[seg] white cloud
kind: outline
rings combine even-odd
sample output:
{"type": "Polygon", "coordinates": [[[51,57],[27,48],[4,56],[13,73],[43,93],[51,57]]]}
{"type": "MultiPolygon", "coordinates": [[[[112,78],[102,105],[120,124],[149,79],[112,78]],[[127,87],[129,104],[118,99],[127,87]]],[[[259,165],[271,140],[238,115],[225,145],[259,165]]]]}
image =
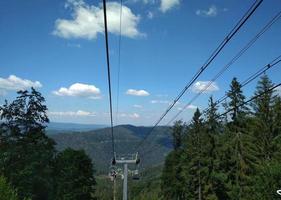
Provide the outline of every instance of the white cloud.
{"type": "Polygon", "coordinates": [[[149,92],[148,92],[144,90],[138,90],[132,89],[128,89],[126,93],[127,95],[140,96],[149,96],[150,95],[149,92]]]}
{"type": "Polygon", "coordinates": [[[148,11],[147,16],[149,19],[153,19],[154,17],[154,13],[150,11],[148,11]]]}
{"type": "MultiPolygon", "coordinates": [[[[97,7],[93,5],[88,5],[82,0],[69,0],[67,4],[66,3],[66,8],[72,8],[73,13],[72,14],[73,19],[57,19],[55,23],[55,29],[53,32],[54,35],[64,38],[82,38],[91,40],[96,38],[98,34],[104,34],[104,19],[102,6],[101,4],[97,7]]],[[[137,27],[140,20],[140,16],[134,14],[131,9],[123,5],[122,10],[122,35],[131,38],[139,37],[145,35],[139,31],[137,27]]],[[[119,35],[120,23],[120,4],[116,2],[107,2],[107,9],[108,31],[111,33],[119,35]]]]}
{"type": "Polygon", "coordinates": [[[136,104],[132,106],[135,108],[143,108],[143,106],[141,105],[136,104]]]}
{"type": "Polygon", "coordinates": [[[58,116],[63,116],[78,117],[92,116],[96,116],[97,115],[93,112],[91,112],[80,110],[76,111],[72,111],[58,112],[54,111],[52,112],[48,112],[49,115],[58,116]]]}
{"type": "Polygon", "coordinates": [[[38,81],[33,81],[25,79],[20,78],[14,75],[11,75],[7,78],[1,78],[0,76],[0,89],[2,94],[6,94],[6,91],[10,90],[14,90],[15,91],[28,89],[32,87],[37,88],[43,87],[42,86],[42,84],[38,81]]]}
{"type": "Polygon", "coordinates": [[[156,0],[129,0],[126,2],[131,3],[137,3],[150,4],[155,4],[156,2],[156,0]]]}
{"type": "Polygon", "coordinates": [[[188,105],[186,109],[197,109],[199,107],[191,104],[189,105],[188,105]]]}
{"type": "Polygon", "coordinates": [[[203,10],[199,9],[196,11],[196,15],[200,16],[209,17],[213,17],[217,16],[218,12],[218,8],[214,5],[212,5],[207,9],[209,10],[203,10]]]}
{"type": "Polygon", "coordinates": [[[178,6],[180,4],[180,0],[161,0],[160,9],[160,11],[164,13],[173,8],[176,6],[178,6]]]}
{"type": "Polygon", "coordinates": [[[120,117],[129,118],[136,119],[140,118],[140,115],[137,113],[127,114],[129,113],[120,113],[119,115],[120,117]]]}
{"type": "Polygon", "coordinates": [[[62,96],[70,96],[83,97],[87,97],[92,99],[96,99],[100,97],[100,89],[93,85],[89,85],[80,83],[74,83],[76,84],[72,84],[69,88],[62,87],[58,90],[53,92],[55,95],[62,96]]]}
{"type": "Polygon", "coordinates": [[[89,99],[95,100],[99,100],[102,99],[102,96],[90,96],[89,99]]]}
{"type": "Polygon", "coordinates": [[[218,91],[219,89],[218,85],[214,82],[208,81],[197,81],[194,85],[193,83],[192,90],[193,92],[197,93],[201,92],[206,93],[215,92],[213,91],[218,91]]]}
{"type": "Polygon", "coordinates": [[[155,104],[169,104],[170,102],[171,101],[163,100],[151,100],[150,103],[155,104]]]}
{"type": "Polygon", "coordinates": [[[183,108],[184,107],[178,107],[177,110],[182,111],[184,109],[194,110],[198,108],[199,107],[192,104],[191,104],[187,105],[187,106],[183,108]]]}

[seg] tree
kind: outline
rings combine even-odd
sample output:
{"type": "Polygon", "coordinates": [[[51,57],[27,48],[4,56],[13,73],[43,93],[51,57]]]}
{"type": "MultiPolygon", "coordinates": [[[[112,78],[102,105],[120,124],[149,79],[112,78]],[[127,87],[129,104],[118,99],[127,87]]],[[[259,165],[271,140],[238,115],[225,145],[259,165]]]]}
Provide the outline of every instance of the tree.
{"type": "Polygon", "coordinates": [[[273,145],[274,149],[273,150],[274,154],[273,156],[274,160],[276,160],[280,162],[281,161],[280,157],[281,159],[281,96],[277,96],[275,99],[273,111],[274,112],[273,121],[274,121],[273,128],[273,145]]]}
{"type": "Polygon", "coordinates": [[[274,106],[275,98],[274,91],[269,90],[273,85],[267,75],[262,76],[257,85],[255,95],[259,95],[264,94],[253,101],[252,105],[254,112],[255,119],[252,121],[254,122],[253,127],[253,131],[256,139],[256,143],[259,151],[260,158],[263,163],[271,161],[273,154],[274,149],[273,145],[274,135],[274,106]]]}
{"type": "Polygon", "coordinates": [[[183,199],[183,190],[184,186],[183,179],[181,175],[182,171],[181,162],[182,148],[181,150],[182,145],[183,135],[186,127],[185,126],[182,122],[183,121],[176,121],[172,129],[173,143],[174,151],[170,152],[166,159],[163,170],[161,180],[161,189],[164,197],[170,199],[183,199]]]}
{"type": "Polygon", "coordinates": [[[245,100],[245,95],[244,97],[241,87],[243,86],[238,82],[237,78],[233,78],[230,87],[230,89],[227,93],[227,95],[230,100],[225,107],[230,110],[230,114],[232,122],[231,124],[233,124],[235,128],[239,128],[237,127],[241,126],[241,123],[245,123],[244,121],[245,117],[249,110],[247,106],[245,105],[241,105],[243,104],[245,100]]]}
{"type": "Polygon", "coordinates": [[[184,130],[185,126],[182,121],[176,121],[173,127],[172,135],[173,143],[174,150],[178,150],[182,145],[182,142],[184,130]]]}
{"type": "Polygon", "coordinates": [[[58,154],[56,158],[55,167],[55,178],[56,196],[55,194],[57,200],[65,199],[70,200],[78,200],[85,199],[89,200],[94,199],[95,187],[96,182],[93,175],[93,166],[91,160],[85,153],[83,150],[75,150],[68,148],[58,154]]]}
{"type": "Polygon", "coordinates": [[[225,174],[227,174],[227,181],[226,185],[228,185],[230,191],[229,196],[233,199],[250,199],[251,196],[249,195],[252,191],[252,178],[254,174],[257,163],[256,152],[256,147],[254,144],[254,139],[248,126],[250,119],[248,115],[249,111],[248,107],[244,104],[245,97],[241,89],[241,85],[235,77],[231,82],[230,89],[227,93],[227,95],[230,100],[226,105],[226,109],[230,112],[231,120],[227,125],[227,129],[223,140],[225,143],[223,149],[223,155],[222,159],[225,161],[222,164],[225,174]]]}
{"type": "Polygon", "coordinates": [[[185,190],[185,198],[200,199],[198,200],[204,199],[205,195],[206,181],[206,174],[208,170],[207,167],[208,157],[207,159],[206,145],[208,145],[206,142],[206,133],[203,121],[201,114],[198,108],[197,108],[192,119],[192,121],[188,129],[188,133],[187,133],[183,148],[182,160],[183,168],[182,173],[186,183],[185,190]]]}
{"type": "Polygon", "coordinates": [[[17,188],[19,197],[21,200],[25,197],[29,197],[35,200],[43,200],[52,199],[53,188],[53,184],[51,175],[53,158],[55,154],[54,141],[47,137],[44,132],[46,125],[49,121],[46,112],[48,108],[44,105],[45,101],[43,96],[32,87],[31,92],[27,91],[18,91],[19,96],[9,104],[6,100],[4,105],[0,107],[1,116],[0,114],[1,123],[0,130],[1,135],[0,138],[1,142],[0,151],[1,155],[0,160],[0,167],[1,171],[8,179],[11,184],[17,188]]]}
{"type": "Polygon", "coordinates": [[[6,179],[2,176],[0,176],[0,199],[3,200],[19,200],[16,190],[13,189],[10,184],[7,183],[6,179]]]}
{"type": "Polygon", "coordinates": [[[206,120],[205,124],[206,128],[206,135],[205,139],[204,150],[207,155],[205,159],[208,170],[206,176],[206,185],[204,193],[204,198],[212,200],[219,199],[227,199],[227,192],[225,184],[224,186],[225,179],[225,175],[223,174],[219,164],[220,160],[220,153],[221,147],[223,143],[220,139],[221,134],[222,130],[222,125],[221,118],[218,112],[218,106],[214,101],[212,95],[209,100],[209,104],[208,109],[205,115],[206,120]]]}

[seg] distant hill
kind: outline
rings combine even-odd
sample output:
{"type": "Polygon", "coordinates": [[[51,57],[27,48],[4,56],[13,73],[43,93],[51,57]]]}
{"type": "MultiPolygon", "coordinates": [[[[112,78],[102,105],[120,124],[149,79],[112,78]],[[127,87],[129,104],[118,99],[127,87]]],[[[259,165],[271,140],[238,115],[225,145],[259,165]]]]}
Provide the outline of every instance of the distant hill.
{"type": "Polygon", "coordinates": [[[47,126],[47,134],[52,134],[62,132],[76,131],[78,132],[83,131],[87,131],[99,129],[107,127],[106,125],[102,125],[86,124],[67,123],[54,122],[50,122],[47,126]]]}
{"type": "MultiPolygon", "coordinates": [[[[95,167],[99,173],[107,173],[110,162],[112,158],[111,137],[110,128],[105,128],[91,131],[79,132],[72,131],[57,133],[48,135],[56,141],[58,150],[62,150],[68,147],[76,149],[84,149],[89,156],[93,159],[95,167]]],[[[139,152],[141,161],[142,161],[141,166],[144,168],[148,168],[153,166],[158,165],[164,162],[165,155],[170,151],[171,147],[171,139],[170,135],[171,130],[167,127],[157,127],[148,139],[143,145],[139,152]],[[145,157],[142,157],[143,152],[145,152],[151,149],[152,146],[155,150],[145,155],[145,157]],[[155,148],[156,145],[159,148],[155,148]]],[[[138,127],[130,125],[122,125],[114,128],[115,146],[117,154],[121,154],[132,153],[141,140],[151,128],[149,127],[138,127]]]]}

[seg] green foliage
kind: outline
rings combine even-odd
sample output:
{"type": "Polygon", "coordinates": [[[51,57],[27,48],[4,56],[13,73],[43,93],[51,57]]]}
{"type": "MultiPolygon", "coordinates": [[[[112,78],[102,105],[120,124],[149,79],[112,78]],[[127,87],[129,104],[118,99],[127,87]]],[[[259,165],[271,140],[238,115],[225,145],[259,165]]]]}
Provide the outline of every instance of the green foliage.
{"type": "Polygon", "coordinates": [[[203,118],[198,108],[194,114],[191,124],[183,128],[179,126],[182,122],[175,124],[172,135],[175,142],[180,138],[184,138],[180,148],[176,148],[166,157],[166,161],[163,169],[161,183],[161,193],[167,199],[171,199],[228,200],[234,200],[279,199],[276,190],[280,189],[281,171],[280,159],[281,147],[281,98],[275,95],[275,91],[267,92],[273,85],[268,76],[263,76],[257,85],[255,95],[265,94],[254,100],[251,105],[251,109],[246,105],[240,106],[244,103],[245,97],[241,89],[241,85],[235,77],[231,82],[230,89],[227,93],[228,101],[224,103],[224,107],[229,113],[223,122],[218,112],[218,107],[211,96],[208,109],[203,118]]]}
{"type": "Polygon", "coordinates": [[[96,183],[93,174],[93,166],[90,159],[83,150],[78,151],[69,148],[58,154],[55,163],[55,177],[56,193],[55,195],[58,200],[62,199],[73,200],[85,199],[89,200],[93,199],[94,193],[95,192],[94,187],[96,183]]]}
{"type": "Polygon", "coordinates": [[[1,133],[2,144],[0,150],[2,155],[0,159],[1,168],[2,173],[6,176],[13,186],[17,188],[19,197],[22,199],[25,197],[29,197],[33,199],[38,199],[42,200],[47,199],[52,199],[53,184],[51,176],[52,167],[51,164],[55,152],[54,145],[55,143],[44,134],[45,124],[49,122],[49,120],[46,114],[47,108],[44,104],[45,100],[41,95],[41,94],[32,88],[31,92],[27,91],[18,91],[19,96],[12,102],[9,105],[7,101],[0,109],[2,112],[0,117],[2,121],[1,126],[1,133]]]}
{"type": "Polygon", "coordinates": [[[59,154],[56,159],[55,142],[45,135],[45,131],[46,125],[49,121],[46,113],[47,108],[44,104],[45,100],[38,91],[32,88],[31,92],[27,91],[18,91],[19,96],[9,104],[6,100],[4,105],[0,107],[0,118],[1,122],[0,127],[0,174],[4,175],[12,186],[18,190],[16,192],[9,188],[10,186],[6,184],[2,177],[0,181],[1,193],[9,199],[24,199],[28,198],[34,200],[74,199],[94,199],[89,196],[93,194],[95,182],[93,176],[93,171],[91,161],[83,151],[76,151],[69,149],[64,152],[59,154]],[[63,195],[65,191],[74,193],[76,192],[81,194],[66,197],[63,195]],[[73,181],[68,183],[62,181],[65,180],[73,181]],[[63,196],[61,199],[55,195],[63,196]]]}
{"type": "Polygon", "coordinates": [[[146,170],[141,173],[141,179],[138,181],[129,181],[130,189],[129,195],[129,199],[138,200],[152,200],[167,199],[161,197],[161,186],[160,188],[161,182],[161,177],[162,165],[160,166],[155,166],[146,170]]]}
{"type": "Polygon", "coordinates": [[[3,200],[19,200],[17,193],[15,189],[13,189],[11,185],[7,183],[6,179],[2,176],[0,176],[0,199],[3,200]]]}

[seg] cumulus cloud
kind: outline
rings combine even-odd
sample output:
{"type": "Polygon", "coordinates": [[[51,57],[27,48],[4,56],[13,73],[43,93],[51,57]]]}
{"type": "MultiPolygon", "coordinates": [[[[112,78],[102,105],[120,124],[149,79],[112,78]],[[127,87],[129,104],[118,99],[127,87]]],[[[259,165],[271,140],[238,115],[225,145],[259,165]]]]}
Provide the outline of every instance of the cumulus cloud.
{"type": "Polygon", "coordinates": [[[62,96],[68,96],[83,97],[87,97],[92,99],[96,99],[100,97],[100,89],[93,85],[84,84],[80,83],[74,83],[76,84],[72,84],[69,88],[62,87],[58,90],[53,92],[55,95],[62,96]]]}
{"type": "Polygon", "coordinates": [[[135,108],[143,108],[143,106],[141,105],[136,104],[132,106],[135,108]]]}
{"type": "Polygon", "coordinates": [[[55,111],[51,112],[48,112],[49,115],[58,116],[62,116],[77,117],[93,116],[95,116],[97,115],[93,112],[91,112],[80,110],[76,111],[71,111],[59,112],[55,111]]]}
{"type": "Polygon", "coordinates": [[[25,79],[20,78],[14,75],[11,75],[7,78],[1,78],[0,76],[0,90],[2,94],[6,94],[6,92],[10,90],[14,90],[15,91],[28,89],[32,87],[37,88],[43,87],[42,86],[42,84],[38,81],[33,81],[25,79]]]}
{"type": "Polygon", "coordinates": [[[150,94],[150,93],[144,90],[138,90],[132,89],[128,89],[126,93],[127,95],[140,96],[149,96],[150,94]]]}
{"type": "Polygon", "coordinates": [[[218,8],[214,5],[211,5],[207,10],[199,9],[196,11],[196,15],[200,16],[209,17],[213,17],[217,16],[218,12],[218,8]]]}
{"type": "MultiPolygon", "coordinates": [[[[64,38],[82,38],[91,40],[96,38],[98,34],[104,34],[104,19],[102,5],[97,6],[91,5],[86,4],[83,0],[69,0],[67,4],[66,3],[66,8],[71,8],[72,12],[72,19],[57,19],[55,23],[55,29],[53,32],[54,35],[64,38]]],[[[130,38],[134,38],[145,35],[139,31],[137,26],[138,26],[140,20],[140,16],[134,14],[129,7],[123,5],[122,10],[122,35],[130,38]]],[[[120,25],[120,4],[116,2],[107,2],[107,8],[108,32],[119,35],[120,25]]]]}
{"type": "Polygon", "coordinates": [[[180,0],[161,0],[160,7],[160,11],[164,13],[173,8],[179,5],[180,4],[180,0]]]}
{"type": "Polygon", "coordinates": [[[208,81],[197,81],[194,85],[193,83],[192,90],[193,92],[198,93],[202,92],[204,93],[208,93],[216,91],[220,90],[219,89],[218,85],[214,82],[208,81]]]}

